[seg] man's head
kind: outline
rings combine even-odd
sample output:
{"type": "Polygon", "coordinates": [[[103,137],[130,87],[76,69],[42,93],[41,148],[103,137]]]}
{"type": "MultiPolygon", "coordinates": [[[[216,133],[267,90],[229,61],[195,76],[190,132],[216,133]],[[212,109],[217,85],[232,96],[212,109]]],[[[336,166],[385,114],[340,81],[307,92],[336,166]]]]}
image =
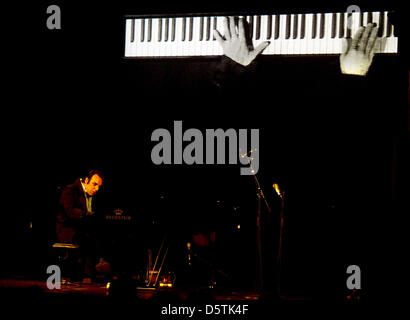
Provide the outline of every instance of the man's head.
{"type": "Polygon", "coordinates": [[[88,195],[93,196],[98,192],[103,183],[104,177],[102,173],[98,170],[91,170],[84,179],[83,182],[86,191],[88,195]]]}

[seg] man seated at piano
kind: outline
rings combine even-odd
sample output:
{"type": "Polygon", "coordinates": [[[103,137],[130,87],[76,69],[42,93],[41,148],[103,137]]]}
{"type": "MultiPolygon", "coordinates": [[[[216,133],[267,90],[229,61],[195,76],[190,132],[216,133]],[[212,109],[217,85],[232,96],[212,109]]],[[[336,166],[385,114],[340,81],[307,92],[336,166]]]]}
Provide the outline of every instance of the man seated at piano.
{"type": "MultiPolygon", "coordinates": [[[[372,63],[376,51],[379,46],[380,38],[378,38],[378,26],[374,23],[370,23],[365,26],[360,27],[353,38],[343,38],[343,52],[340,56],[340,69],[343,74],[362,76],[366,75],[372,63]]],[[[243,18],[235,19],[234,17],[224,18],[224,30],[222,35],[216,28],[214,31],[214,36],[222,48],[225,56],[245,67],[251,66],[256,57],[260,54],[269,46],[270,42],[265,41],[254,47],[246,32],[247,26],[243,18]]]]}
{"type": "Polygon", "coordinates": [[[102,253],[100,243],[98,239],[98,223],[96,213],[95,198],[103,183],[104,177],[101,171],[97,170],[91,170],[85,177],[79,178],[72,184],[65,187],[61,194],[59,202],[60,209],[57,215],[56,232],[57,238],[59,242],[75,244],[79,246],[79,252],[77,261],[78,272],[72,277],[82,278],[83,283],[91,283],[96,270],[105,273],[110,271],[110,264],[101,257],[102,253]],[[99,263],[96,262],[99,257],[99,263]]]}

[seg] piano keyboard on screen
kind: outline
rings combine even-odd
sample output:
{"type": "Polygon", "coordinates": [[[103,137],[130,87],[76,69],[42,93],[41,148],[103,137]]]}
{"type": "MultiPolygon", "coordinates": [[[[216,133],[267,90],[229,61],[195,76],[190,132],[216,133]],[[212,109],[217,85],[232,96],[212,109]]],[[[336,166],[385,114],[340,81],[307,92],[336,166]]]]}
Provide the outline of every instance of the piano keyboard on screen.
{"type": "MultiPolygon", "coordinates": [[[[249,30],[255,47],[263,41],[270,41],[270,45],[263,51],[263,55],[299,55],[322,54],[340,54],[342,50],[342,38],[353,36],[360,26],[373,22],[379,26],[380,45],[376,52],[383,53],[397,53],[398,40],[394,32],[394,28],[388,16],[388,12],[322,13],[296,14],[261,15],[243,16],[249,24],[249,30]]],[[[217,29],[223,35],[223,20],[225,16],[190,16],[183,17],[126,17],[125,30],[125,57],[133,58],[144,57],[169,57],[214,56],[222,54],[222,49],[213,36],[213,29],[217,29]]]]}

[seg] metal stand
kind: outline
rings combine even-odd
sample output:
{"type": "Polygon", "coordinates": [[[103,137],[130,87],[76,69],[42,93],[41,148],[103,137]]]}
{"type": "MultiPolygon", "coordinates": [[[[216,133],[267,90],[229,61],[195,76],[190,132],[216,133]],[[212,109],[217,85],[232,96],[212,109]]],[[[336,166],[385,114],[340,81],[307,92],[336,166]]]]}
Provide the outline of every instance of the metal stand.
{"type": "Polygon", "coordinates": [[[157,271],[156,269],[158,262],[159,259],[164,247],[166,240],[166,236],[165,236],[162,242],[159,250],[155,260],[154,266],[152,267],[151,257],[151,253],[149,250],[148,264],[147,269],[147,273],[145,281],[146,286],[149,287],[151,286],[156,287],[158,283],[159,278],[161,274],[162,268],[166,258],[169,248],[167,244],[166,246],[165,253],[164,253],[160,263],[159,269],[157,271]]]}
{"type": "Polygon", "coordinates": [[[263,259],[262,251],[261,234],[261,222],[262,204],[262,200],[263,200],[269,213],[271,212],[271,209],[265,197],[256,174],[253,175],[257,190],[258,203],[257,220],[257,243],[259,262],[259,288],[261,291],[264,287],[264,280],[263,259]]]}
{"type": "Polygon", "coordinates": [[[278,296],[279,297],[280,297],[281,285],[281,278],[282,256],[282,249],[283,237],[284,217],[285,195],[284,191],[280,191],[277,188],[278,194],[281,198],[281,203],[280,220],[279,241],[278,247],[277,262],[277,267],[276,292],[278,296]]]}

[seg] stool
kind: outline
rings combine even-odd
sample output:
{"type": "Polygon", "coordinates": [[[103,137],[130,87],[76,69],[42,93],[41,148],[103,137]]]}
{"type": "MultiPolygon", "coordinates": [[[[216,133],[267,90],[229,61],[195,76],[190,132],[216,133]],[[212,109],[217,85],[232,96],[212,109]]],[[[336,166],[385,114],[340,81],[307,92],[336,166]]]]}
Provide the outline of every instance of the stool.
{"type": "Polygon", "coordinates": [[[75,265],[75,261],[73,261],[73,254],[75,249],[76,251],[79,247],[78,245],[71,243],[64,243],[56,242],[52,246],[57,252],[57,258],[58,264],[61,270],[61,278],[62,284],[66,284],[73,275],[73,266],[75,265]]]}

